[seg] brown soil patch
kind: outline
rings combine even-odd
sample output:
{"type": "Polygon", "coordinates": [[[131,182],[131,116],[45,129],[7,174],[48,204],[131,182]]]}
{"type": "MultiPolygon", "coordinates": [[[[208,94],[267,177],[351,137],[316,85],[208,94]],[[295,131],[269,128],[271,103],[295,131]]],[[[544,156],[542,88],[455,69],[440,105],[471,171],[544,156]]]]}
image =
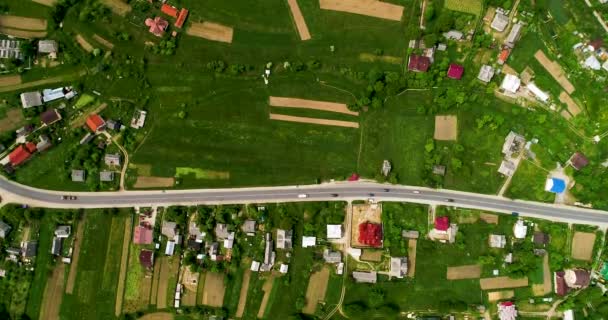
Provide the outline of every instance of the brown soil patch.
{"type": "Polygon", "coordinates": [[[352,206],[353,213],[352,214],[351,237],[351,246],[356,247],[365,247],[367,246],[358,242],[359,236],[359,224],[366,222],[376,223],[378,224],[382,223],[381,216],[382,212],[382,208],[381,203],[373,206],[369,204],[357,204],[352,206]]]}
{"type": "Polygon", "coordinates": [[[8,76],[0,76],[0,86],[8,86],[17,85],[22,83],[21,77],[18,75],[12,75],[8,76]]]}
{"type": "Polygon", "coordinates": [[[481,213],[479,218],[489,224],[498,224],[499,218],[499,216],[498,215],[485,213],[481,213]]]}
{"type": "Polygon", "coordinates": [[[572,242],[572,258],[578,260],[591,261],[596,235],[597,234],[591,233],[579,232],[575,232],[572,242]]]}
{"type": "Polygon", "coordinates": [[[520,74],[517,71],[508,65],[504,63],[502,71],[505,74],[515,75],[517,76],[520,74]]]}
{"type": "Polygon", "coordinates": [[[563,109],[560,113],[561,116],[566,119],[569,120],[573,117],[572,116],[568,111],[564,110],[563,109]]]}
{"type": "Polygon", "coordinates": [[[473,279],[480,278],[481,274],[481,266],[476,264],[472,265],[468,265],[453,267],[448,267],[447,270],[447,276],[446,276],[448,280],[473,279]]]}
{"type": "Polygon", "coordinates": [[[258,311],[257,318],[263,318],[264,316],[269,299],[274,283],[274,276],[271,275],[266,281],[263,286],[262,289],[264,291],[264,295],[260,305],[260,307],[258,311]]]}
{"type": "Polygon", "coordinates": [[[535,54],[535,57],[537,60],[551,75],[562,87],[568,94],[572,94],[575,90],[575,88],[571,82],[567,79],[566,74],[562,67],[556,62],[551,60],[546,56],[542,50],[538,50],[535,54]]]}
{"type": "Polygon", "coordinates": [[[404,8],[403,6],[383,2],[375,0],[320,0],[320,9],[339,11],[374,17],[396,21],[401,21],[404,8]]]}
{"type": "Polygon", "coordinates": [[[19,109],[10,109],[6,112],[6,116],[2,119],[0,121],[0,132],[5,132],[10,131],[20,126],[24,120],[22,111],[19,109]]]}
{"type": "Polygon", "coordinates": [[[136,188],[147,188],[170,187],[174,187],[174,177],[164,177],[142,176],[138,176],[136,182],[134,186],[136,188]]]}
{"type": "Polygon", "coordinates": [[[457,140],[457,116],[446,115],[442,116],[435,116],[435,124],[434,139],[439,140],[457,140]]]}
{"type": "Polygon", "coordinates": [[[412,278],[415,276],[416,262],[416,261],[417,239],[409,239],[408,244],[408,262],[409,264],[407,276],[412,278]]]}
{"type": "Polygon", "coordinates": [[[506,290],[504,291],[489,292],[488,295],[488,300],[491,302],[507,299],[513,298],[515,294],[513,290],[506,290]]]}
{"type": "Polygon", "coordinates": [[[47,281],[44,293],[42,305],[40,312],[40,320],[52,320],[59,319],[59,313],[63,295],[63,290],[65,271],[65,264],[58,262],[53,270],[51,277],[47,281]]]}
{"type": "Polygon", "coordinates": [[[309,282],[306,293],[306,304],[302,311],[303,313],[308,314],[315,314],[316,308],[319,302],[324,301],[329,279],[330,272],[328,267],[323,267],[320,271],[313,273],[310,277],[309,282]]]}
{"type": "Polygon", "coordinates": [[[480,286],[482,290],[489,290],[507,288],[511,288],[524,287],[528,286],[528,278],[526,277],[517,279],[513,279],[505,276],[506,277],[502,277],[486,278],[480,279],[480,286]]]}
{"type": "Polygon", "coordinates": [[[383,62],[393,64],[402,64],[404,60],[400,57],[392,56],[380,56],[368,53],[362,53],[360,54],[359,55],[359,60],[366,62],[383,62]]]}
{"type": "Polygon", "coordinates": [[[375,250],[363,249],[362,252],[360,259],[361,260],[365,261],[380,262],[382,259],[383,252],[380,250],[375,250]]]}
{"type": "Polygon", "coordinates": [[[270,113],[270,119],[273,120],[286,121],[290,122],[305,123],[325,125],[330,126],[334,126],[355,128],[359,128],[359,123],[355,122],[346,121],[332,120],[313,118],[293,116],[284,115],[280,114],[276,114],[270,113]]]}
{"type": "Polygon", "coordinates": [[[311,36],[302,13],[296,0],[288,0],[288,4],[290,8],[294,21],[300,37],[303,41],[311,39],[311,36]]]}
{"type": "Polygon", "coordinates": [[[56,4],[58,0],[31,0],[34,2],[47,6],[52,7],[56,4]]]}
{"type": "Polygon", "coordinates": [[[47,29],[47,21],[43,19],[32,18],[16,16],[0,16],[0,26],[8,28],[12,28],[25,30],[36,31],[43,31],[47,29]]]}
{"type": "Polygon", "coordinates": [[[182,273],[180,278],[183,285],[183,290],[181,298],[181,304],[184,306],[196,306],[197,302],[197,292],[199,283],[200,275],[199,273],[191,272],[190,267],[184,266],[182,268],[182,273]]]}
{"type": "Polygon", "coordinates": [[[20,84],[11,86],[0,87],[0,92],[6,92],[15,91],[38,86],[55,83],[59,82],[70,81],[77,79],[77,78],[86,74],[86,71],[80,71],[82,72],[60,76],[39,80],[20,84]]]}
{"type": "Polygon", "coordinates": [[[247,300],[247,297],[250,279],[251,274],[251,270],[247,269],[244,273],[239,299],[239,303],[237,308],[236,317],[240,319],[243,315],[247,300]]]}
{"type": "Polygon", "coordinates": [[[109,41],[96,34],[94,34],[93,37],[94,40],[101,44],[108,49],[112,50],[114,48],[114,44],[113,44],[109,41]]]}
{"type": "Polygon", "coordinates": [[[157,292],[157,297],[156,301],[157,309],[163,309],[167,307],[168,287],[168,283],[170,275],[170,257],[163,257],[158,259],[158,266],[160,269],[160,273],[157,292]]]}
{"type": "Polygon", "coordinates": [[[83,112],[83,114],[79,117],[71,121],[71,126],[72,128],[76,128],[84,125],[88,116],[93,113],[99,113],[107,107],[107,103],[103,103],[93,110],[89,112],[83,112]]]}
{"type": "Polygon", "coordinates": [[[140,320],[173,320],[174,318],[173,314],[165,312],[157,312],[159,313],[155,313],[147,314],[138,319],[140,320]]]}
{"type": "Polygon", "coordinates": [[[74,248],[72,258],[72,264],[71,262],[68,278],[66,285],[66,294],[71,294],[73,293],[76,277],[79,259],[79,254],[84,234],[85,225],[86,217],[86,213],[78,223],[77,228],[77,232],[73,240],[74,244],[74,248]]]}
{"type": "Polygon", "coordinates": [[[78,34],[76,35],[76,39],[80,46],[86,51],[90,53],[91,52],[95,49],[93,47],[82,35],[78,34]]]}
{"type": "Polygon", "coordinates": [[[202,304],[213,307],[222,307],[223,303],[224,296],[225,290],[224,278],[224,274],[221,273],[207,272],[205,276],[204,289],[202,300],[202,304]]]}
{"type": "Polygon", "coordinates": [[[132,219],[127,218],[125,222],[123,241],[120,270],[119,276],[118,285],[116,296],[115,310],[115,314],[118,318],[122,312],[122,307],[124,296],[125,284],[127,272],[127,268],[129,255],[129,247],[131,239],[132,219]]]}
{"type": "Polygon", "coordinates": [[[27,39],[40,38],[44,37],[48,34],[47,33],[46,31],[30,31],[22,30],[11,28],[0,26],[0,34],[6,34],[10,36],[27,39]]]}
{"type": "Polygon", "coordinates": [[[101,0],[101,2],[107,6],[115,13],[119,15],[124,16],[131,11],[131,6],[121,0],[101,0]]]}
{"type": "Polygon", "coordinates": [[[562,91],[559,96],[559,100],[567,105],[568,109],[569,112],[574,116],[578,115],[581,111],[581,109],[578,105],[566,92],[562,91]]]}
{"type": "Polygon", "coordinates": [[[137,306],[137,310],[146,310],[150,304],[150,297],[152,282],[152,278],[150,275],[146,275],[143,279],[141,279],[140,289],[138,302],[137,306]]]}
{"type": "Polygon", "coordinates": [[[326,111],[358,116],[360,113],[349,110],[346,104],[322,101],[309,100],[305,99],[283,97],[279,97],[269,96],[269,105],[275,107],[297,108],[306,109],[310,109],[326,111]]]}
{"type": "Polygon", "coordinates": [[[549,255],[545,254],[543,258],[543,284],[534,284],[532,287],[533,294],[536,296],[542,296],[550,294],[552,291],[552,273],[550,272],[549,261],[549,255]]]}
{"type": "Polygon", "coordinates": [[[228,43],[232,43],[233,35],[234,31],[232,27],[226,26],[220,24],[209,22],[205,22],[201,23],[191,23],[190,27],[187,29],[186,33],[193,36],[199,37],[210,40],[228,43]]]}

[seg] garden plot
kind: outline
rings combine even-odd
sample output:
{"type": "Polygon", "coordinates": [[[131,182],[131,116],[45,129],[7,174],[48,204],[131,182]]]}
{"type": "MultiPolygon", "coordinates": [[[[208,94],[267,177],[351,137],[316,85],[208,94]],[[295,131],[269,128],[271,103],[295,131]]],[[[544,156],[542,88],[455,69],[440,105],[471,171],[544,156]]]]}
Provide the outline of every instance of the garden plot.
{"type": "Polygon", "coordinates": [[[449,280],[473,279],[480,278],[482,269],[480,265],[474,264],[476,265],[468,265],[453,267],[447,267],[447,274],[446,278],[449,280]]]}
{"type": "Polygon", "coordinates": [[[270,113],[270,119],[273,120],[302,123],[312,124],[316,124],[330,126],[346,127],[355,128],[359,129],[359,123],[350,121],[332,120],[314,118],[294,116],[270,113]]]}
{"type": "Polygon", "coordinates": [[[407,276],[412,278],[415,276],[416,262],[416,258],[417,240],[415,239],[409,239],[408,244],[408,260],[409,266],[407,276]]]}
{"type": "Polygon", "coordinates": [[[405,7],[375,0],[320,0],[320,9],[338,11],[362,15],[396,21],[401,21],[404,8],[405,7]]]}
{"type": "Polygon", "coordinates": [[[240,319],[243,315],[245,308],[246,305],[249,286],[250,281],[251,271],[250,269],[247,269],[244,273],[239,299],[239,303],[237,308],[236,317],[240,319]]]}
{"type": "Polygon", "coordinates": [[[174,187],[174,178],[170,177],[164,177],[144,176],[138,176],[135,185],[134,183],[134,188],[153,188],[170,187],[174,187]]]}
{"type": "Polygon", "coordinates": [[[505,276],[503,277],[486,278],[480,279],[480,286],[482,290],[491,290],[496,289],[511,288],[524,287],[528,286],[528,279],[527,277],[516,279],[510,278],[505,276]]]}
{"type": "Polygon", "coordinates": [[[444,7],[449,10],[462,12],[474,15],[480,15],[482,10],[482,0],[446,0],[444,7]]]}
{"type": "Polygon", "coordinates": [[[20,109],[11,109],[6,112],[6,116],[0,120],[0,133],[13,130],[14,129],[19,127],[23,121],[24,120],[23,113],[20,109]]]}
{"type": "Polygon", "coordinates": [[[114,44],[107,40],[96,34],[94,34],[93,37],[94,40],[101,44],[108,49],[111,50],[114,48],[114,44]]]}
{"type": "Polygon", "coordinates": [[[362,252],[360,259],[361,260],[363,261],[380,262],[382,261],[383,251],[379,250],[364,249],[362,252]]]}
{"type": "Polygon", "coordinates": [[[304,18],[297,2],[297,0],[288,0],[288,4],[298,31],[301,40],[303,41],[311,39],[311,36],[307,26],[304,18]]]}
{"type": "Polygon", "coordinates": [[[514,298],[515,294],[513,290],[504,290],[506,291],[502,291],[488,292],[488,301],[492,302],[500,300],[509,299],[514,298]]]}
{"type": "Polygon", "coordinates": [[[222,307],[223,303],[224,295],[226,287],[224,281],[224,274],[221,273],[207,272],[205,276],[203,297],[202,298],[202,304],[213,307],[222,307]]]}
{"type": "Polygon", "coordinates": [[[87,71],[81,71],[81,72],[54,77],[35,81],[23,83],[15,85],[10,86],[0,87],[0,92],[7,92],[20,90],[32,87],[61,82],[73,81],[79,77],[85,75],[87,71]]]}
{"type": "Polygon", "coordinates": [[[47,6],[52,7],[56,4],[58,0],[31,0],[34,2],[47,6]]]}
{"type": "Polygon", "coordinates": [[[157,313],[153,313],[147,314],[138,319],[140,320],[173,320],[174,318],[173,314],[166,312],[159,312],[157,313]]]}
{"type": "Polygon", "coordinates": [[[44,293],[42,306],[40,313],[40,319],[49,320],[59,319],[59,314],[63,296],[65,271],[65,264],[59,261],[53,270],[51,277],[47,281],[44,293]]]}
{"type": "Polygon", "coordinates": [[[283,97],[278,97],[271,96],[269,99],[269,105],[273,107],[297,108],[306,109],[310,109],[333,112],[357,116],[360,114],[354,111],[349,110],[346,104],[342,103],[329,102],[323,101],[319,101],[295,98],[283,97]]]}
{"type": "Polygon", "coordinates": [[[328,267],[323,267],[320,271],[316,272],[311,275],[306,293],[306,304],[302,311],[303,313],[308,314],[315,314],[316,309],[317,305],[320,301],[324,301],[329,279],[330,272],[328,267]]]}
{"type": "Polygon", "coordinates": [[[489,224],[498,224],[499,218],[499,216],[495,214],[481,213],[479,218],[489,224]]]}
{"type": "Polygon", "coordinates": [[[15,16],[0,16],[0,26],[6,28],[34,31],[45,31],[47,28],[47,21],[43,19],[31,18],[27,17],[15,16]]]}
{"type": "Polygon", "coordinates": [[[46,31],[28,31],[10,28],[0,26],[0,34],[4,34],[15,37],[27,39],[40,38],[45,37],[47,33],[46,31]]]}
{"type": "Polygon", "coordinates": [[[76,40],[82,48],[86,51],[90,53],[91,52],[95,49],[93,47],[82,35],[78,34],[76,36],[76,40]]]}
{"type": "Polygon", "coordinates": [[[180,269],[182,269],[180,278],[183,285],[183,292],[181,297],[181,301],[182,305],[187,306],[196,306],[197,303],[196,298],[197,300],[198,283],[200,278],[200,274],[196,272],[192,272],[188,266],[184,266],[180,269]]]}
{"type": "Polygon", "coordinates": [[[186,32],[189,35],[202,38],[209,40],[223,42],[228,43],[232,43],[233,35],[234,31],[232,27],[227,26],[216,23],[210,22],[204,22],[202,23],[192,23],[186,32]]]}
{"type": "Polygon", "coordinates": [[[382,224],[381,216],[382,212],[382,208],[381,204],[357,204],[352,206],[353,210],[352,224],[351,229],[351,246],[356,247],[365,247],[367,246],[358,242],[359,236],[359,226],[361,223],[368,222],[378,224],[382,224]]]}
{"type": "Polygon", "coordinates": [[[17,85],[22,83],[21,76],[17,75],[11,75],[9,76],[0,76],[0,87],[3,86],[8,86],[17,85]]]}
{"type": "Polygon", "coordinates": [[[434,139],[438,140],[449,141],[453,141],[457,139],[457,116],[445,115],[441,116],[435,116],[435,124],[434,139]]]}
{"type": "Polygon", "coordinates": [[[122,16],[124,16],[131,11],[131,6],[121,0],[101,0],[101,2],[107,6],[116,14],[122,16]]]}
{"type": "Polygon", "coordinates": [[[572,116],[577,116],[581,111],[580,107],[578,105],[566,92],[562,91],[559,96],[559,100],[567,105],[568,109],[568,110],[572,116]]]}
{"type": "Polygon", "coordinates": [[[578,260],[591,261],[596,235],[597,234],[591,233],[579,232],[575,232],[572,242],[572,258],[578,260]]]}
{"type": "Polygon", "coordinates": [[[556,62],[551,60],[546,56],[542,50],[538,50],[534,55],[537,60],[551,75],[562,87],[568,94],[572,94],[575,90],[575,88],[572,83],[568,80],[565,72],[561,66],[556,62]]]}
{"type": "Polygon", "coordinates": [[[377,55],[369,53],[363,53],[359,54],[359,60],[360,60],[364,62],[382,62],[399,65],[403,63],[403,59],[401,57],[393,56],[377,55]]]}
{"type": "Polygon", "coordinates": [[[74,248],[72,256],[72,263],[70,264],[70,268],[68,278],[66,285],[66,294],[72,294],[74,289],[76,278],[81,247],[84,234],[86,215],[84,215],[82,219],[78,222],[76,235],[74,238],[74,248]]]}
{"type": "Polygon", "coordinates": [[[122,312],[122,306],[124,295],[125,284],[126,278],[129,253],[129,247],[131,239],[131,229],[132,219],[127,217],[125,224],[124,234],[123,239],[123,244],[121,258],[120,271],[118,281],[117,291],[116,296],[115,315],[119,317],[122,312]]]}
{"type": "Polygon", "coordinates": [[[159,260],[160,274],[158,284],[156,304],[158,309],[163,309],[167,307],[168,293],[169,280],[172,273],[177,273],[175,262],[172,260],[178,260],[171,257],[164,257],[157,259],[159,260]]]}
{"type": "Polygon", "coordinates": [[[263,318],[269,301],[271,292],[274,284],[274,276],[271,275],[265,282],[262,288],[264,292],[264,296],[263,296],[257,316],[259,318],[263,318]]]}

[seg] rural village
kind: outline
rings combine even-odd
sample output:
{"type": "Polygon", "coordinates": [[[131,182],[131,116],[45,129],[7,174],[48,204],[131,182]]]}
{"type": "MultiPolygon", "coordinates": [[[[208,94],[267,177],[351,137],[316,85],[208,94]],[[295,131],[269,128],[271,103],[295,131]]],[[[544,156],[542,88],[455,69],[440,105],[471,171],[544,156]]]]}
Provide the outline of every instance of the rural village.
{"type": "Polygon", "coordinates": [[[132,206],[128,208],[74,209],[86,192],[167,191],[186,189],[320,184],[351,185],[368,182],[384,183],[386,193],[395,185],[421,186],[412,195],[424,194],[428,188],[453,190],[583,209],[608,210],[608,97],[608,3],[603,0],[419,0],[268,0],[253,4],[247,1],[141,0],[8,0],[0,4],[0,162],[5,180],[50,191],[66,209],[39,208],[25,204],[2,203],[0,210],[0,319],[141,319],[145,320],[228,319],[524,319],[603,319],[608,313],[608,257],[605,224],[589,225],[555,218],[463,208],[448,197],[443,205],[378,200],[375,193],[356,201],[337,199],[318,201],[301,192],[298,202],[178,206],[132,206]]]}

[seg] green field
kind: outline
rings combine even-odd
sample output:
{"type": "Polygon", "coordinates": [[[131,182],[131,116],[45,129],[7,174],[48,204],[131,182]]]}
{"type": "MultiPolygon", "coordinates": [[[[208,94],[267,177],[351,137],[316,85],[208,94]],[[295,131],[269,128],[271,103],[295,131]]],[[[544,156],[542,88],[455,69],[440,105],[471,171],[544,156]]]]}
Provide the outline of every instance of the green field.
{"type": "Polygon", "coordinates": [[[445,0],[445,8],[450,10],[463,12],[475,15],[480,15],[481,13],[483,1],[481,0],[445,0]]]}

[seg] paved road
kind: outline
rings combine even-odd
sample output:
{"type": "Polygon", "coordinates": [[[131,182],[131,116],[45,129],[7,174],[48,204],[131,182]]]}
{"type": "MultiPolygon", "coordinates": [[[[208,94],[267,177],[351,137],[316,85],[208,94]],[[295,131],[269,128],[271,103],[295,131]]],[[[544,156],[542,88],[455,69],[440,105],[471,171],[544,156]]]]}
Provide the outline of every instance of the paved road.
{"type": "Polygon", "coordinates": [[[516,212],[523,216],[539,217],[556,221],[591,224],[608,228],[608,212],[583,208],[506,199],[502,197],[446,190],[438,190],[418,187],[398,186],[366,182],[325,184],[319,185],[251,188],[150,191],[93,192],[60,192],[32,188],[4,179],[0,179],[0,193],[5,203],[24,203],[32,206],[56,208],[91,208],[180,205],[234,203],[254,203],[341,200],[365,200],[371,198],[377,201],[402,201],[427,204],[436,204],[478,209],[507,213],[516,212]],[[62,200],[61,195],[77,195],[77,200],[62,200]],[[306,198],[297,197],[302,194],[306,194],[306,198]]]}

